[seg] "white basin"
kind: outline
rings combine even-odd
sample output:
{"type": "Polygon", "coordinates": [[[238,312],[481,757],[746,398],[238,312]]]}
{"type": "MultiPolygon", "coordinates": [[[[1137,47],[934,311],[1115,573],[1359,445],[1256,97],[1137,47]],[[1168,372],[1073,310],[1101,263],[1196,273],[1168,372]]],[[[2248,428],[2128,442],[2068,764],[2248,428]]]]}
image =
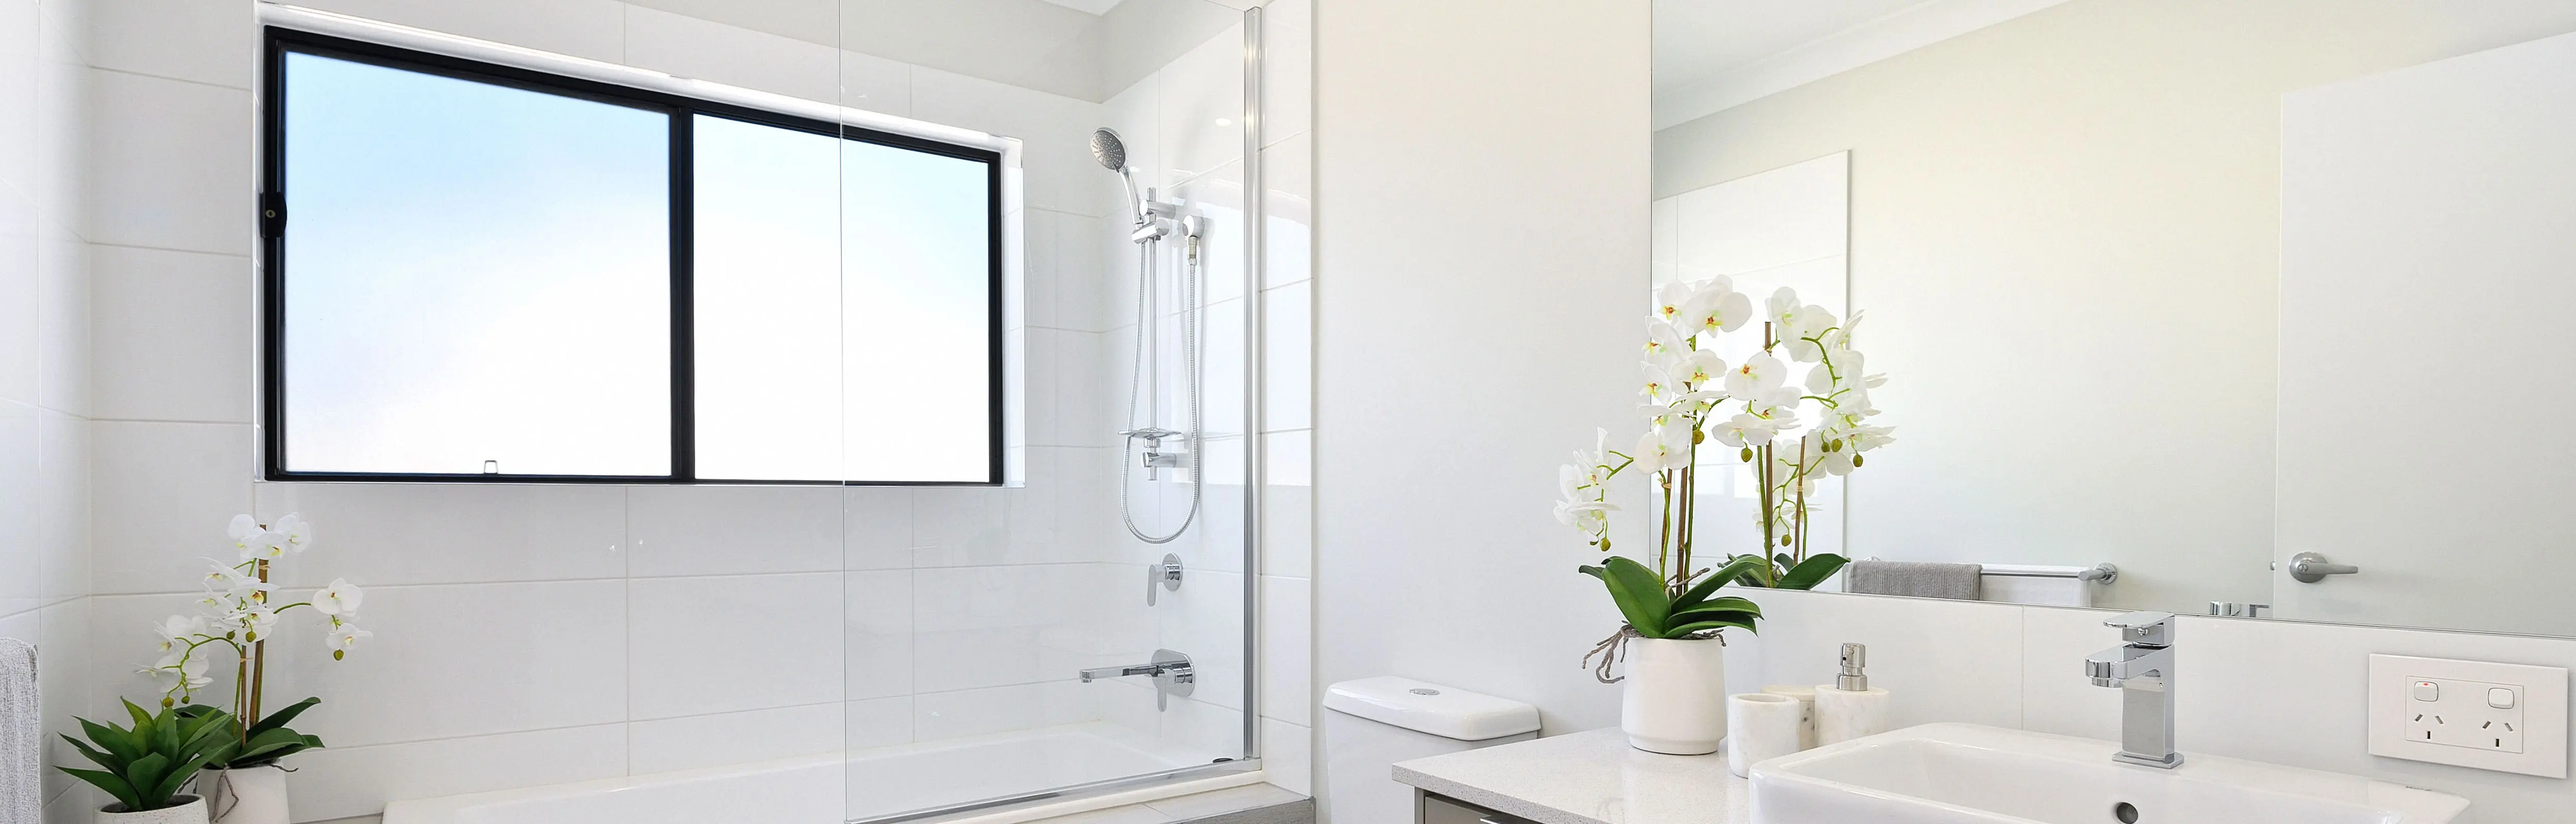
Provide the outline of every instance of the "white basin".
{"type": "Polygon", "coordinates": [[[2458,796],[2353,776],[2188,753],[2182,766],[2168,770],[2114,763],[2111,758],[2119,746],[2110,742],[1963,724],[1922,725],[1764,761],[1751,767],[1751,819],[1757,824],[2121,824],[2119,805],[2129,805],[2137,824],[2430,824],[2467,821],[2468,801],[2458,796]]]}

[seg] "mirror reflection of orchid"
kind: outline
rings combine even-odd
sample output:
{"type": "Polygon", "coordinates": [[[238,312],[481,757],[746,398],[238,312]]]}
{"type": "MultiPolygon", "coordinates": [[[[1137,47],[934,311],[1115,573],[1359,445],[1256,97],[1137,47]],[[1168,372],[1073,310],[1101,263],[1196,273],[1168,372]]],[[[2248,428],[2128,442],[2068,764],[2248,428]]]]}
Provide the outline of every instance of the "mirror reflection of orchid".
{"type": "Polygon", "coordinates": [[[1609,552],[1610,480],[1630,468],[1649,474],[1651,560],[1610,556],[1602,566],[1580,569],[1604,581],[1631,627],[1646,637],[1697,637],[1731,625],[1750,630],[1760,612],[1738,598],[1710,599],[1716,587],[1729,583],[1762,588],[1809,589],[1829,578],[1847,562],[1840,554],[1808,552],[1809,503],[1821,478],[1850,474],[1865,463],[1864,454],[1893,442],[1890,428],[1867,422],[1878,413],[1869,394],[1885,377],[1865,374],[1863,355],[1851,346],[1858,315],[1846,322],[1783,287],[1765,302],[1757,319],[1752,301],[1723,276],[1701,281],[1672,283],[1659,288],[1644,347],[1641,413],[1650,424],[1631,454],[1610,450],[1605,429],[1592,451],[1577,450],[1575,463],[1561,468],[1558,519],[1586,533],[1590,546],[1609,552]],[[1701,448],[1725,449],[1753,475],[1762,550],[1730,557],[1715,572],[1692,564],[1701,469],[1701,448]],[[1720,356],[1721,343],[1740,330],[1760,334],[1759,351],[1732,365],[1720,356]],[[1792,383],[1793,364],[1811,364],[1802,380],[1792,383]]]}
{"type": "MultiPolygon", "coordinates": [[[[271,579],[274,563],[308,549],[315,539],[312,526],[293,513],[264,526],[249,515],[235,516],[228,531],[235,553],[232,561],[211,560],[197,616],[168,616],[157,629],[165,656],[144,671],[164,686],[164,708],[192,702],[197,691],[216,683],[211,671],[218,653],[228,651],[234,664],[232,705],[221,713],[243,722],[232,724],[234,749],[210,766],[237,767],[268,763],[285,754],[320,745],[320,740],[285,729],[283,724],[319,700],[308,698],[272,715],[262,715],[266,649],[284,614],[301,607],[325,618],[323,643],[339,661],[362,639],[373,635],[356,624],[364,593],[344,579],[336,579],[300,602],[281,603],[271,579]]],[[[213,714],[215,707],[181,706],[183,714],[213,714]]]]}

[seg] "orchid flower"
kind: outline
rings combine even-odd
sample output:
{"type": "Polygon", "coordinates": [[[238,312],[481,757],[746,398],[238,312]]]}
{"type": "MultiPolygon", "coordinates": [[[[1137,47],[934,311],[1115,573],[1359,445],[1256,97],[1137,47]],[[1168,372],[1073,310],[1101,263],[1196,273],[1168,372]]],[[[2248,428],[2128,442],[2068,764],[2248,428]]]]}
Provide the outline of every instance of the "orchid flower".
{"type": "Polygon", "coordinates": [[[1673,379],[1687,388],[1695,388],[1719,382],[1726,371],[1726,363],[1714,352],[1706,350],[1695,350],[1684,357],[1671,372],[1673,379]]]}
{"type": "Polygon", "coordinates": [[[326,635],[326,646],[331,649],[334,660],[342,660],[346,652],[354,648],[358,641],[367,637],[371,637],[373,633],[359,628],[352,622],[336,621],[326,635]]]}
{"type": "Polygon", "coordinates": [[[1681,468],[1689,464],[1692,428],[1685,425],[1657,427],[1641,437],[1636,458],[1638,468],[1649,473],[1681,468]]]}
{"type": "Polygon", "coordinates": [[[1652,363],[1642,364],[1644,383],[1640,393],[1648,402],[1658,404],[1668,404],[1679,396],[1681,389],[1676,383],[1669,371],[1652,363]]]}
{"type": "Polygon", "coordinates": [[[1736,398],[1750,399],[1768,395],[1784,383],[1786,367],[1777,359],[1767,354],[1753,355],[1727,372],[1724,391],[1736,398]]]}
{"type": "Polygon", "coordinates": [[[1733,290],[1730,279],[1720,276],[1703,282],[1702,288],[1684,307],[1684,312],[1671,322],[1686,334],[1692,335],[1731,332],[1745,324],[1753,316],[1749,297],[1733,290]]]}
{"type": "Polygon", "coordinates": [[[312,526],[295,513],[290,513],[278,519],[268,530],[283,538],[289,552],[300,553],[311,546],[314,536],[312,526]]]}
{"type": "Polygon", "coordinates": [[[363,592],[343,578],[335,578],[330,584],[314,593],[309,600],[312,607],[321,614],[335,616],[354,616],[363,600],[363,592]]]}
{"type": "Polygon", "coordinates": [[[1647,323],[1648,336],[1644,348],[1649,363],[1668,364],[1685,354],[1688,348],[1681,336],[1671,324],[1651,319],[1647,323]]]}

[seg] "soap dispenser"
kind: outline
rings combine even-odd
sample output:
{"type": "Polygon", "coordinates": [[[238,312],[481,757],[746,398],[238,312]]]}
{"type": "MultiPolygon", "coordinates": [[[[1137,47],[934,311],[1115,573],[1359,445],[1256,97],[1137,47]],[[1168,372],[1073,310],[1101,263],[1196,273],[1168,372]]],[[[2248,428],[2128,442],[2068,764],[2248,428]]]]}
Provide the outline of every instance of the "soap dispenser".
{"type": "Polygon", "coordinates": [[[1890,697],[1889,690],[1870,687],[1865,671],[1866,651],[1864,644],[1844,643],[1840,649],[1840,672],[1834,684],[1816,686],[1814,701],[1814,720],[1816,746],[1825,746],[1886,731],[1886,722],[1890,697]]]}

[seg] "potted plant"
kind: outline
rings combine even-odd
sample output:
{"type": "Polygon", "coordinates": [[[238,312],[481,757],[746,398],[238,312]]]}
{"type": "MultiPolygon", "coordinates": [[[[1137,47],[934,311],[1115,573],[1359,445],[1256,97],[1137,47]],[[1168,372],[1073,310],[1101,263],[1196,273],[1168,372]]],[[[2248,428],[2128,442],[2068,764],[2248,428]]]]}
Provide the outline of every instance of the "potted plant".
{"type": "Polygon", "coordinates": [[[340,578],[301,601],[280,604],[271,581],[273,563],[311,547],[313,527],[291,513],[266,526],[247,515],[236,516],[228,529],[237,554],[234,562],[215,561],[199,603],[203,610],[196,616],[169,616],[158,628],[165,657],[145,671],[166,683],[163,706],[193,717],[220,718],[228,740],[205,765],[208,771],[199,789],[209,798],[211,821],[223,824],[289,824],[282,757],[323,745],[320,738],[290,730],[285,724],[320,701],[309,697],[271,714],[264,714],[266,647],[284,614],[302,607],[326,618],[324,642],[335,660],[342,660],[360,639],[372,636],[355,623],[364,592],[340,578]],[[233,666],[231,705],[225,709],[191,703],[197,690],[216,683],[210,672],[216,655],[229,652],[233,666]]]}
{"type": "Polygon", "coordinates": [[[128,729],[78,718],[88,742],[65,735],[61,736],[100,769],[58,767],[64,772],[97,787],[117,801],[98,811],[95,820],[101,824],[206,824],[209,819],[204,798],[179,792],[226,744],[227,716],[220,711],[201,714],[183,714],[164,706],[157,715],[126,701],[133,725],[128,729]]]}
{"type": "Polygon", "coordinates": [[[287,755],[324,746],[321,738],[297,732],[285,726],[297,715],[321,702],[318,697],[308,697],[252,724],[247,730],[239,727],[241,719],[222,709],[197,703],[178,708],[179,714],[217,716],[225,726],[224,742],[212,752],[199,786],[209,803],[211,820],[228,824],[285,824],[289,819],[284,781],[286,770],[277,763],[287,755]]]}
{"type": "Polygon", "coordinates": [[[1610,483],[1629,469],[1647,473],[1650,557],[1610,556],[1578,570],[1603,582],[1625,623],[1584,657],[1601,682],[1623,684],[1622,728],[1633,747],[1659,753],[1702,754],[1716,751],[1724,736],[1723,630],[1755,631],[1761,608],[1749,599],[1716,594],[1726,584],[1775,589],[1809,589],[1828,579],[1847,562],[1840,554],[1808,552],[1808,503],[1820,478],[1847,474],[1863,464],[1862,454],[1891,442],[1890,429],[1865,422],[1877,413],[1867,392],[1885,379],[1862,373],[1863,357],[1851,347],[1851,326],[1783,287],[1766,302],[1762,324],[1753,328],[1752,302],[1723,277],[1670,284],[1658,290],[1656,311],[1647,324],[1641,409],[1650,424],[1632,455],[1606,449],[1608,431],[1560,471],[1559,521],[1585,532],[1589,546],[1610,553],[1610,483]],[[1731,448],[1753,479],[1759,546],[1711,569],[1694,566],[1703,445],[1731,448]],[[1762,335],[1742,361],[1731,365],[1719,354],[1729,333],[1752,328],[1762,335]],[[1788,366],[1776,353],[1814,365],[1802,384],[1787,383],[1788,366]],[[1812,423],[1799,417],[1812,404],[1812,423]],[[1611,674],[1624,661],[1624,675],[1611,674]]]}

